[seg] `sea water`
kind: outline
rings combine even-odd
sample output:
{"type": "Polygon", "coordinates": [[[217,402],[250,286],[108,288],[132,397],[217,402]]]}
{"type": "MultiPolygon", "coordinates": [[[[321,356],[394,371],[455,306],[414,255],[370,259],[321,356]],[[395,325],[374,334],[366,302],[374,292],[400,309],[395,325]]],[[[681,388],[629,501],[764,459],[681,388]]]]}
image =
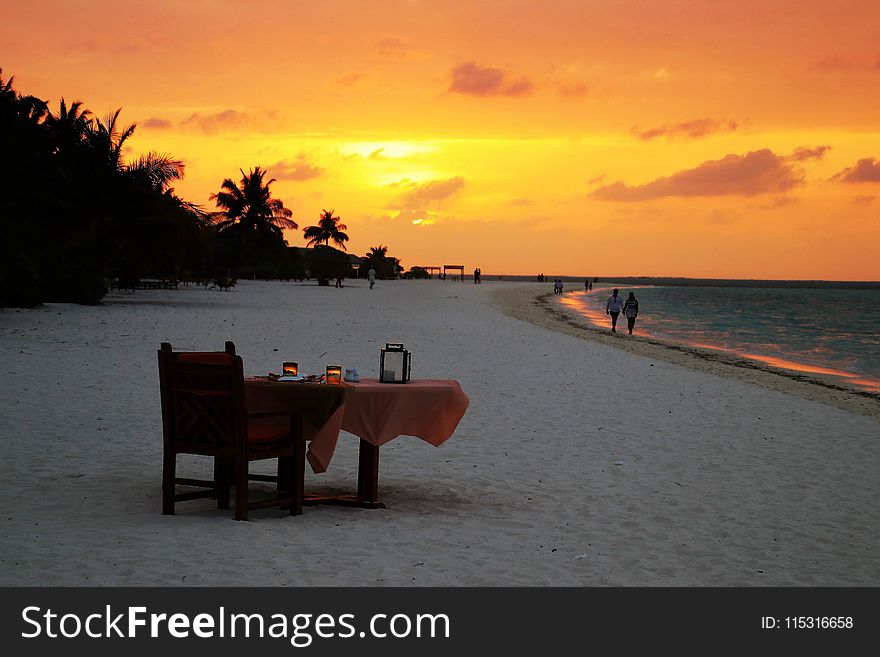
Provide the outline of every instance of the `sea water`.
{"type": "MultiPolygon", "coordinates": [[[[863,388],[880,393],[880,289],[777,288],[763,287],[757,281],[754,287],[650,286],[619,285],[620,295],[624,301],[632,290],[640,303],[635,333],[663,340],[725,351],[789,370],[837,376],[863,388]]],[[[610,328],[610,318],[605,316],[605,305],[612,288],[598,285],[590,292],[566,293],[562,298],[566,306],[600,326],[610,328]]],[[[621,314],[617,331],[627,334],[625,318],[621,314]]]]}

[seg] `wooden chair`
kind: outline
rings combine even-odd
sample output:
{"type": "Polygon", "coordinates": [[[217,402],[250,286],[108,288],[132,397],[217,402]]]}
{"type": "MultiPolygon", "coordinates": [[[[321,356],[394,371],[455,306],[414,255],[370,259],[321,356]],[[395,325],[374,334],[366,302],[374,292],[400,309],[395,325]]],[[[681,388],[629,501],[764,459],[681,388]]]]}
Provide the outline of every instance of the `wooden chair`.
{"type": "Polygon", "coordinates": [[[227,342],[225,352],[173,352],[170,343],[162,343],[158,353],[164,441],[163,482],[163,514],[174,514],[176,502],[209,497],[217,497],[219,509],[229,509],[229,485],[235,485],[235,520],[247,520],[248,510],[273,506],[289,507],[290,515],[302,514],[306,443],[303,437],[301,416],[284,412],[249,413],[245,410],[243,364],[232,342],[227,342]],[[212,481],[176,477],[177,454],[194,454],[214,457],[214,477],[212,481]],[[268,500],[248,501],[248,480],[278,481],[277,496],[268,500]],[[278,458],[278,475],[249,475],[249,461],[278,458]],[[177,493],[177,485],[205,488],[205,490],[177,493]]]}

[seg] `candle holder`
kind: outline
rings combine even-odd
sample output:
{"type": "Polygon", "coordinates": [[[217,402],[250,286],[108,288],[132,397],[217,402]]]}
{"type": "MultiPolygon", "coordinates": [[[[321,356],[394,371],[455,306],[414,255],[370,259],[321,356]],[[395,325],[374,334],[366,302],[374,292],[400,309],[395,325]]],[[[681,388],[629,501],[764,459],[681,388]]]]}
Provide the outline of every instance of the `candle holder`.
{"type": "Polygon", "coordinates": [[[386,343],[385,347],[380,352],[380,382],[387,383],[405,383],[410,380],[411,372],[411,353],[400,343],[386,343]]]}
{"type": "Polygon", "coordinates": [[[326,383],[333,385],[340,385],[342,378],[342,367],[338,365],[328,365],[326,368],[326,383]]]}
{"type": "Polygon", "coordinates": [[[294,377],[298,376],[298,362],[286,361],[283,363],[283,367],[282,376],[290,376],[294,377]]]}

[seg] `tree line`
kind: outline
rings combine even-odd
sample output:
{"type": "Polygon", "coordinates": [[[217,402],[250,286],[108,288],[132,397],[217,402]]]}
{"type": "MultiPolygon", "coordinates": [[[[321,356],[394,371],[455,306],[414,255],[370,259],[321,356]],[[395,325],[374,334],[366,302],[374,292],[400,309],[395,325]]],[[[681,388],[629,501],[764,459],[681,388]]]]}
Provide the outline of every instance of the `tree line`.
{"type": "MultiPolygon", "coordinates": [[[[68,104],[63,97],[53,112],[47,101],[15,91],[12,77],[4,81],[0,68],[0,179],[4,182],[0,202],[0,306],[32,306],[44,302],[98,303],[114,280],[120,287],[133,286],[143,278],[191,282],[232,281],[241,277],[297,279],[311,277],[326,285],[330,278],[350,275],[351,263],[346,252],[347,228],[333,210],[323,210],[316,224],[303,229],[308,251],[288,247],[282,231],[299,228],[289,209],[271,195],[271,180],[260,166],[242,173],[238,183],[227,177],[210,197],[218,210],[209,211],[176,195],[172,184],[184,177],[184,163],[168,154],[152,152],[126,163],[122,151],[136,131],[136,124],[122,125],[119,108],[104,117],[95,116],[78,101],[68,104]]],[[[380,277],[398,274],[399,260],[387,256],[387,248],[379,245],[366,254],[363,267],[373,266],[380,277]]]]}

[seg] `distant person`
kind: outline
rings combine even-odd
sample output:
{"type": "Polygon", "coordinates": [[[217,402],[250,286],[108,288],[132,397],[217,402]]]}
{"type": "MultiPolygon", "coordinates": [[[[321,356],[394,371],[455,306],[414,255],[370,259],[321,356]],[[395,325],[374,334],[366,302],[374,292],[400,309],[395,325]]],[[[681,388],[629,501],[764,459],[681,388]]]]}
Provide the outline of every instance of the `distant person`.
{"type": "Polygon", "coordinates": [[[477,283],[480,284],[481,284],[482,280],[481,279],[482,275],[481,268],[477,268],[477,283]]]}
{"type": "Polygon", "coordinates": [[[559,279],[554,279],[554,288],[553,290],[554,294],[559,294],[559,279]]]}
{"type": "Polygon", "coordinates": [[[374,286],[376,278],[376,272],[372,265],[368,271],[369,288],[372,290],[374,286]]]}
{"type": "Polygon", "coordinates": [[[589,290],[589,281],[587,280],[585,280],[584,287],[585,287],[585,291],[588,292],[589,290]]]}
{"type": "Polygon", "coordinates": [[[632,334],[638,314],[639,310],[638,302],[633,292],[630,292],[628,297],[623,306],[623,313],[627,320],[629,334],[632,334]]]}
{"type": "Polygon", "coordinates": [[[616,326],[619,315],[623,307],[623,303],[618,294],[618,289],[614,289],[612,294],[608,299],[606,303],[606,314],[611,316],[612,322],[612,332],[616,332],[616,326]]]}
{"type": "Polygon", "coordinates": [[[335,288],[339,288],[343,287],[342,280],[343,282],[343,274],[339,273],[336,276],[335,288]]]}
{"type": "Polygon", "coordinates": [[[589,281],[589,285],[588,290],[591,291],[592,291],[593,287],[593,282],[591,281],[589,281]]]}
{"type": "Polygon", "coordinates": [[[474,284],[477,284],[478,280],[478,269],[475,268],[473,271],[473,280],[474,284]]]}

